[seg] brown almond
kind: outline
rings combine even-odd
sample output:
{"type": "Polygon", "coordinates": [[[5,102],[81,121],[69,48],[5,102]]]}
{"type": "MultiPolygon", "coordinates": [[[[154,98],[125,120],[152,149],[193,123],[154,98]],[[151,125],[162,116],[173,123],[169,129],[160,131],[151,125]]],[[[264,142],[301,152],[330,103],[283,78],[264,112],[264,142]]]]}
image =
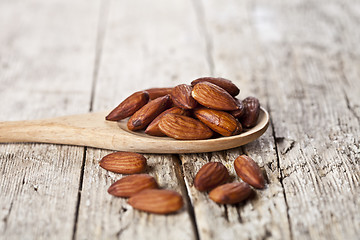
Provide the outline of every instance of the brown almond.
{"type": "Polygon", "coordinates": [[[133,131],[140,130],[146,128],[148,124],[152,121],[162,112],[169,107],[171,103],[170,97],[171,96],[168,95],[161,97],[151,101],[144,106],[132,115],[127,124],[128,129],[133,131]]]}
{"type": "Polygon", "coordinates": [[[176,107],[173,107],[163,112],[154,119],[148,126],[145,131],[145,133],[146,133],[153,136],[166,136],[160,129],[158,125],[159,125],[160,119],[166,114],[170,113],[187,116],[189,114],[187,110],[176,107]]]}
{"type": "Polygon", "coordinates": [[[201,77],[203,78],[199,78],[191,82],[192,87],[193,86],[200,82],[204,82],[204,81],[212,83],[222,88],[227,91],[230,95],[234,96],[238,95],[240,91],[238,87],[233,83],[229,80],[224,78],[206,77],[201,77]]]}
{"type": "Polygon", "coordinates": [[[146,170],[147,162],[146,158],[142,155],[137,153],[129,152],[116,152],[109,154],[102,158],[100,162],[100,166],[105,169],[116,173],[127,174],[131,174],[144,172],[146,170]]]}
{"type": "Polygon", "coordinates": [[[235,100],[238,105],[239,109],[235,110],[230,112],[230,114],[236,118],[240,118],[244,115],[245,111],[245,108],[243,103],[237,98],[235,98],[235,100]]]}
{"type": "Polygon", "coordinates": [[[215,202],[221,204],[235,204],[243,201],[248,198],[251,194],[252,190],[248,184],[243,182],[232,182],[234,183],[230,183],[219,186],[212,190],[209,194],[209,198],[213,200],[215,202]]]}
{"type": "Polygon", "coordinates": [[[214,131],[224,136],[230,136],[240,134],[242,131],[242,127],[238,120],[237,120],[230,114],[226,112],[222,111],[205,108],[199,108],[194,110],[194,113],[197,118],[206,125],[214,131]]]}
{"type": "Polygon", "coordinates": [[[177,211],[183,207],[183,201],[182,196],[178,193],[174,191],[168,190],[152,189],[148,189],[140,192],[136,194],[129,198],[128,203],[134,208],[142,211],[159,214],[165,214],[172,213],[177,211]]]}
{"type": "Polygon", "coordinates": [[[194,185],[197,190],[202,191],[208,191],[218,186],[227,182],[229,178],[230,177],[227,169],[222,163],[218,162],[209,162],[200,168],[200,169],[197,173],[194,179],[194,185]]]}
{"type": "Polygon", "coordinates": [[[145,91],[140,91],[134,93],[127,98],[123,101],[114,109],[106,116],[106,120],[115,121],[121,120],[126,118],[132,115],[133,114],[147,103],[148,103],[149,99],[149,93],[145,91]]]}
{"type": "Polygon", "coordinates": [[[157,98],[162,97],[166,95],[171,94],[172,88],[152,88],[144,90],[149,93],[149,96],[150,100],[153,100],[157,98]]]}
{"type": "Polygon", "coordinates": [[[234,98],[226,91],[220,87],[214,84],[207,82],[201,82],[196,84],[193,88],[192,93],[192,97],[203,106],[217,110],[221,110],[230,111],[239,109],[239,107],[234,98]]]}
{"type": "Polygon", "coordinates": [[[213,134],[212,130],[205,125],[201,122],[195,119],[186,116],[169,113],[165,115],[161,118],[158,126],[163,133],[168,136],[176,139],[183,140],[193,140],[206,139],[210,138],[213,134]]]}
{"type": "Polygon", "coordinates": [[[135,174],[133,175],[125,176],[111,185],[108,190],[108,193],[115,196],[120,197],[130,197],[139,192],[146,189],[154,189],[158,188],[158,186],[154,178],[151,176],[147,174],[135,174]]]}
{"type": "Polygon", "coordinates": [[[171,93],[171,97],[174,104],[176,106],[183,109],[192,109],[196,107],[197,106],[197,102],[195,100],[191,95],[192,88],[190,85],[184,84],[180,84],[173,88],[171,93]]]}
{"type": "Polygon", "coordinates": [[[240,155],[242,156],[237,157],[234,162],[234,167],[237,174],[244,182],[246,182],[252,186],[259,189],[263,189],[265,185],[265,181],[264,177],[260,168],[254,160],[248,156],[244,155],[240,155]]]}
{"type": "Polygon", "coordinates": [[[240,121],[244,127],[249,128],[254,127],[257,123],[260,111],[260,104],[258,99],[254,97],[246,97],[242,102],[244,106],[244,113],[242,117],[241,116],[240,121]]]}

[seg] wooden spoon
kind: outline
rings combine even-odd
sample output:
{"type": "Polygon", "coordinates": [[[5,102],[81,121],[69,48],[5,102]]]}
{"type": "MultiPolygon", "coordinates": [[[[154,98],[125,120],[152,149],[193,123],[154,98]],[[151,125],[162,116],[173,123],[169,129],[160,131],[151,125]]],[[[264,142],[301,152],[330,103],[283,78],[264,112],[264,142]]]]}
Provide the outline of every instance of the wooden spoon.
{"type": "Polygon", "coordinates": [[[122,151],[127,151],[145,153],[185,153],[208,152],[217,151],[237,147],[253,141],[262,135],[267,129],[269,122],[269,114],[265,109],[261,108],[258,122],[256,126],[238,135],[229,137],[222,137],[204,140],[177,140],[166,137],[156,137],[148,135],[143,132],[133,132],[128,130],[126,124],[125,120],[118,122],[105,121],[105,117],[107,112],[91,113],[79,115],[67,116],[41,120],[0,122],[0,143],[29,142],[35,142],[87,146],[122,151]]]}

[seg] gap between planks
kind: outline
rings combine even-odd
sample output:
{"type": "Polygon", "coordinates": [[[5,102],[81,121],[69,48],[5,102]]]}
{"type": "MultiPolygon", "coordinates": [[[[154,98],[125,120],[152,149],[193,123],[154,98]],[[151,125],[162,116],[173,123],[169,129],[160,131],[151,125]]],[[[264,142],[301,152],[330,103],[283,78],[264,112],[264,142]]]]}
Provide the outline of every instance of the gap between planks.
{"type": "MultiPolygon", "coordinates": [[[[279,156],[278,147],[275,129],[273,123],[271,116],[271,109],[268,102],[267,107],[270,118],[270,126],[272,130],[273,139],[274,143],[276,156],[277,160],[277,167],[279,170],[279,181],[281,185],[285,203],[286,205],[286,212],[289,225],[290,239],[294,239],[290,216],[289,213],[289,207],[286,193],[285,188],[283,183],[284,175],[282,170],[280,167],[280,160],[279,156]]],[[[267,99],[268,97],[268,91],[266,91],[267,99]]]]}
{"type": "MultiPolygon", "coordinates": [[[[91,92],[90,97],[89,112],[93,112],[94,101],[96,89],[98,78],[98,74],[104,42],[106,31],[106,27],[108,20],[110,5],[110,0],[101,0],[98,18],[98,24],[96,32],[95,53],[94,66],[93,68],[91,92]]],[[[73,228],[72,239],[75,240],[76,238],[77,227],[79,215],[79,211],[83,184],[85,167],[88,147],[84,147],[83,156],[80,173],[79,181],[79,185],[75,212],[73,228]]]]}

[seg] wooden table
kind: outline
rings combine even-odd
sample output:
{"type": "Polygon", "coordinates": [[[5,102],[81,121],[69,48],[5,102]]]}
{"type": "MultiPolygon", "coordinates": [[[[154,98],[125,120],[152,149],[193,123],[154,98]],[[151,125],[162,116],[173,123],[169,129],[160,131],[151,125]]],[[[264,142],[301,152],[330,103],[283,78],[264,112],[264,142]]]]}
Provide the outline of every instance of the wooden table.
{"type": "Polygon", "coordinates": [[[98,111],[110,110],[132,92],[152,87],[166,87],[188,82],[201,76],[221,76],[233,80],[241,89],[240,98],[252,95],[258,97],[271,116],[271,123],[267,132],[258,140],[242,147],[226,151],[198,154],[164,155],[147,154],[151,175],[155,176],[161,187],[178,191],[184,197],[185,206],[180,212],[168,216],[149,214],[135,210],[122,199],[113,197],[106,192],[109,185],[122,177],[99,168],[99,159],[112,151],[82,147],[45,144],[0,144],[0,239],[260,239],[358,239],[360,232],[360,145],[360,0],[305,0],[283,1],[276,0],[176,1],[54,0],[0,1],[0,121],[34,119],[98,111]],[[235,177],[232,167],[234,159],[241,153],[251,156],[267,174],[266,190],[256,192],[256,197],[237,205],[217,205],[193,187],[193,176],[202,165],[210,161],[222,161],[235,177]]]}

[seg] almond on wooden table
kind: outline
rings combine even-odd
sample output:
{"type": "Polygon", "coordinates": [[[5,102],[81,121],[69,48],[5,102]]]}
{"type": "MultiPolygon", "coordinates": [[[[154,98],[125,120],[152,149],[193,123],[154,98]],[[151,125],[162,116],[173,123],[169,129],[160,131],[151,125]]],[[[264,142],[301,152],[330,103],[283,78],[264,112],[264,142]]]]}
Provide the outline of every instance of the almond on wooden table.
{"type": "Polygon", "coordinates": [[[129,152],[116,152],[109,154],[102,158],[102,159],[99,163],[101,167],[109,171],[116,172],[114,173],[129,174],[140,173],[145,171],[147,166],[147,162],[146,158],[142,155],[137,153],[129,152]]]}
{"type": "Polygon", "coordinates": [[[222,163],[218,162],[209,162],[201,167],[199,171],[197,173],[194,179],[194,185],[197,190],[202,191],[208,191],[219,185],[226,183],[230,177],[227,169],[222,163]]]}
{"type": "Polygon", "coordinates": [[[208,77],[201,77],[203,78],[199,78],[191,82],[192,87],[193,86],[200,82],[204,82],[204,81],[212,83],[222,88],[227,91],[230,95],[234,96],[238,95],[240,91],[238,87],[233,83],[229,80],[224,78],[208,77]]]}
{"type": "Polygon", "coordinates": [[[192,87],[189,85],[185,84],[181,84],[176,86],[172,89],[171,96],[172,100],[175,106],[176,106],[183,109],[192,109],[196,107],[198,103],[196,101],[191,95],[192,87]]]}
{"type": "Polygon", "coordinates": [[[147,103],[148,103],[149,99],[149,93],[145,91],[140,91],[134,93],[127,98],[123,101],[114,109],[106,116],[106,120],[115,121],[121,120],[126,118],[132,115],[133,114],[147,103]]]}
{"type": "Polygon", "coordinates": [[[153,136],[167,136],[160,130],[159,126],[158,126],[161,119],[165,114],[171,113],[181,115],[188,116],[189,112],[187,110],[176,107],[174,107],[169,109],[168,109],[163,112],[154,119],[148,126],[145,131],[145,133],[146,133],[153,136]]]}
{"type": "Polygon", "coordinates": [[[244,182],[246,182],[252,186],[259,189],[263,189],[265,186],[265,181],[264,177],[260,168],[254,160],[250,157],[245,155],[240,155],[242,156],[237,157],[234,162],[234,167],[237,174],[244,182]]]}
{"type": "Polygon", "coordinates": [[[229,183],[222,185],[219,186],[213,189],[209,194],[209,198],[213,200],[215,202],[221,204],[235,204],[240,202],[248,198],[251,194],[253,190],[250,187],[247,183],[243,182],[232,182],[234,183],[229,183]]]}
{"type": "Polygon", "coordinates": [[[152,121],[162,112],[169,107],[171,103],[170,96],[171,95],[165,95],[165,96],[157,98],[156,99],[149,102],[132,115],[129,120],[127,124],[128,129],[134,131],[138,130],[145,129],[151,121],[152,121]]]}
{"type": "Polygon", "coordinates": [[[111,185],[108,190],[108,193],[115,196],[120,197],[130,197],[139,192],[146,189],[154,189],[158,188],[158,185],[153,177],[147,174],[135,174],[133,175],[125,176],[111,185]]]}
{"type": "Polygon", "coordinates": [[[153,88],[147,89],[144,91],[148,92],[150,100],[153,100],[157,98],[162,97],[166,95],[171,94],[172,88],[172,87],[168,88],[153,88]]]}
{"type": "Polygon", "coordinates": [[[227,91],[220,87],[216,85],[209,82],[201,82],[196,84],[193,88],[192,93],[192,97],[198,102],[202,105],[209,108],[217,110],[221,110],[230,111],[239,109],[239,107],[235,100],[227,91]]]}
{"type": "Polygon", "coordinates": [[[159,214],[165,214],[172,213],[177,211],[183,207],[183,201],[182,196],[178,193],[174,191],[169,190],[153,189],[148,189],[140,192],[136,194],[129,198],[128,202],[133,208],[147,212],[159,214]]]}
{"type": "Polygon", "coordinates": [[[195,116],[202,122],[214,131],[224,136],[230,136],[240,134],[242,131],[242,127],[239,121],[236,119],[230,114],[226,112],[222,111],[205,108],[198,108],[194,110],[194,112],[195,116]]]}
{"type": "Polygon", "coordinates": [[[212,130],[207,127],[206,125],[199,121],[190,117],[170,113],[165,115],[161,118],[158,126],[163,133],[170,137],[181,140],[193,140],[206,139],[210,138],[213,134],[212,130]]]}

